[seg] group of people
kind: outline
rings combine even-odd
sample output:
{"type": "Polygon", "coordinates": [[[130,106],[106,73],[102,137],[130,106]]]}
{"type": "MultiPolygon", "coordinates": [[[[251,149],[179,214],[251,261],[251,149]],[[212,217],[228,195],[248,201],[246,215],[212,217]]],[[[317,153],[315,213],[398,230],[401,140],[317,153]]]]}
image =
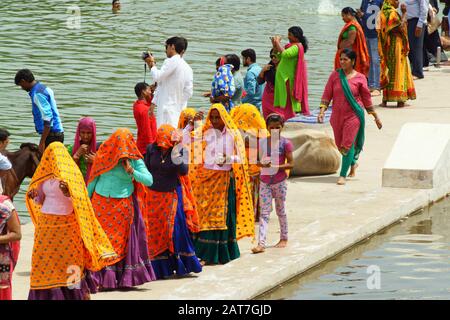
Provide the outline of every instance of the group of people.
{"type": "MultiPolygon", "coordinates": [[[[127,128],[117,129],[106,141],[98,142],[95,119],[84,117],[78,123],[73,144],[65,146],[63,128],[53,91],[37,80],[29,69],[18,70],[14,82],[30,95],[36,131],[40,136],[39,148],[42,154],[40,163],[30,183],[26,198],[27,207],[35,227],[29,299],[87,299],[99,290],[110,290],[135,287],[154,280],[200,272],[205,264],[224,264],[241,256],[237,240],[255,235],[255,221],[259,221],[258,245],[251,250],[256,254],[266,251],[269,219],[274,201],[280,227],[280,240],[274,247],[286,247],[288,240],[288,223],[285,207],[288,175],[294,163],[292,142],[280,135],[286,121],[299,113],[309,114],[306,57],[308,42],[299,25],[288,29],[288,43],[283,45],[280,36],[271,37],[270,62],[262,68],[257,64],[255,50],[247,49],[241,52],[243,65],[247,67],[246,76],[240,76],[241,59],[234,53],[218,58],[210,92],[203,94],[212,102],[207,114],[187,106],[193,91],[193,72],[183,57],[189,44],[184,37],[171,37],[165,44],[167,58],[159,69],[152,53],[145,56],[154,84],[137,83],[134,89],[136,96],[133,112],[137,127],[137,140],[127,128]]],[[[407,6],[402,5],[400,15],[398,0],[363,1],[360,10],[344,8],[341,15],[346,24],[339,36],[334,68],[325,87],[317,121],[323,123],[326,109],[332,104],[331,122],[337,147],[342,155],[342,165],[337,184],[344,185],[349,177],[355,176],[365,137],[365,112],[373,116],[376,126],[381,130],[382,124],[373,106],[372,97],[383,88],[383,105],[394,100],[400,107],[415,94],[408,54],[411,54],[408,28],[415,20],[413,7],[422,10],[421,1],[407,1],[407,6]],[[374,6],[380,10],[377,16],[378,27],[369,28],[368,20],[374,6]]],[[[18,256],[20,225],[11,199],[0,196],[0,294],[3,299],[11,299],[11,274],[18,256]]],[[[0,152],[9,143],[9,132],[0,128],[0,152]]],[[[6,157],[0,157],[0,171],[11,167],[6,157]]],[[[415,28],[423,26],[421,19],[415,28]]]]}
{"type": "MultiPolygon", "coordinates": [[[[204,264],[224,264],[241,256],[237,240],[254,235],[257,193],[261,202],[259,245],[252,252],[259,253],[265,250],[268,224],[273,198],[277,198],[276,207],[283,230],[277,247],[286,247],[288,237],[285,207],[287,170],[292,168],[292,144],[277,134],[284,125],[283,117],[274,113],[264,120],[256,106],[249,104],[236,105],[229,113],[222,103],[213,103],[207,115],[188,107],[179,113],[176,127],[166,123],[157,127],[152,107],[161,84],[153,87],[143,82],[135,85],[136,100],[133,110],[138,130],[137,142],[128,128],[117,129],[106,141],[98,143],[96,121],[89,117],[83,117],[78,123],[73,144],[65,146],[63,126],[52,90],[36,80],[30,70],[24,69],[17,72],[15,82],[30,94],[36,131],[41,135],[39,147],[42,151],[40,163],[30,183],[26,196],[26,204],[35,227],[30,283],[29,300],[86,299],[100,290],[111,290],[134,287],[155,280],[201,272],[204,264]],[[265,161],[249,166],[249,150],[253,146],[252,141],[268,128],[274,138],[261,140],[264,149],[265,161]],[[254,180],[255,174],[262,179],[260,184],[254,180]],[[246,136],[247,131],[254,135],[246,136]]],[[[9,215],[4,217],[2,226],[6,232],[5,249],[20,238],[20,225],[12,218],[15,210],[9,210],[9,215]]],[[[12,267],[1,271],[11,275],[12,267]]]]}
{"type": "MultiPolygon", "coordinates": [[[[345,23],[338,39],[338,49],[335,60],[335,68],[339,66],[340,52],[346,48],[356,51],[358,58],[354,69],[368,77],[369,88],[373,96],[379,96],[381,89],[383,94],[382,106],[386,107],[388,102],[396,102],[398,107],[404,107],[407,100],[412,100],[416,98],[415,86],[413,80],[424,78],[424,68],[429,66],[431,59],[437,60],[439,46],[442,50],[441,57],[445,57],[443,41],[446,39],[440,37],[438,29],[440,22],[437,16],[439,9],[438,0],[406,0],[400,5],[400,0],[363,0],[359,9],[347,7],[342,10],[342,17],[345,23]]],[[[444,18],[442,22],[442,28],[444,36],[448,27],[448,9],[450,5],[450,1],[445,0],[444,18]]]]}
{"type": "Polygon", "coordinates": [[[241,51],[242,63],[248,70],[243,78],[240,72],[241,59],[235,54],[228,54],[216,59],[216,73],[213,78],[211,91],[204,94],[205,97],[209,97],[211,103],[222,103],[228,112],[235,106],[246,103],[256,106],[265,117],[274,112],[282,115],[285,120],[289,120],[299,113],[306,115],[310,114],[308,102],[307,71],[306,67],[305,54],[308,48],[307,40],[299,26],[293,26],[288,31],[288,44],[281,46],[281,36],[271,37],[272,47],[270,51],[270,62],[262,68],[256,62],[256,52],[251,48],[241,51]]]}

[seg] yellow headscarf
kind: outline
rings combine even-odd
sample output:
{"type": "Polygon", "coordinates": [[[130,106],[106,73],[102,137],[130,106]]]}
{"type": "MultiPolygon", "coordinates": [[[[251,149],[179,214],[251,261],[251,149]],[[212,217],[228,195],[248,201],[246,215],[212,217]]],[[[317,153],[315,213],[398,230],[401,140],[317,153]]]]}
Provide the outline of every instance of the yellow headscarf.
{"type": "MultiPolygon", "coordinates": [[[[217,109],[224,124],[227,130],[233,138],[236,153],[241,160],[241,163],[233,163],[232,167],[236,183],[236,209],[237,227],[236,238],[239,239],[248,236],[254,237],[254,215],[247,161],[244,142],[235,123],[233,121],[230,115],[222,104],[213,104],[210,109],[206,118],[205,125],[200,128],[200,132],[196,132],[194,135],[197,139],[199,135],[203,137],[205,132],[212,127],[210,116],[212,110],[217,109]]],[[[192,164],[190,167],[190,176],[194,190],[196,186],[195,181],[201,170],[203,170],[203,164],[192,164]]],[[[192,143],[194,155],[204,154],[206,143],[192,143]]]]}
{"type": "Polygon", "coordinates": [[[230,113],[232,119],[238,128],[247,132],[255,136],[257,136],[260,130],[266,130],[266,124],[264,119],[259,111],[256,106],[247,103],[233,108],[230,113]]]}
{"type": "MultiPolygon", "coordinates": [[[[86,258],[90,259],[85,263],[88,269],[94,271],[100,270],[106,266],[108,258],[114,258],[116,254],[107,236],[101,227],[95,216],[88,194],[85,184],[83,175],[63,144],[59,142],[54,142],[48,146],[43,155],[40,163],[30,183],[28,190],[35,189],[43,182],[49,179],[54,178],[66,182],[68,185],[75,215],[79,225],[82,239],[85,247],[89,254],[86,258]]],[[[33,222],[35,226],[42,215],[41,209],[42,205],[37,204],[30,198],[26,196],[26,204],[31,216],[33,222]]]]}
{"type": "Polygon", "coordinates": [[[194,118],[197,112],[197,110],[193,108],[186,108],[181,112],[178,124],[178,129],[184,129],[186,125],[185,123],[188,117],[194,118]]]}

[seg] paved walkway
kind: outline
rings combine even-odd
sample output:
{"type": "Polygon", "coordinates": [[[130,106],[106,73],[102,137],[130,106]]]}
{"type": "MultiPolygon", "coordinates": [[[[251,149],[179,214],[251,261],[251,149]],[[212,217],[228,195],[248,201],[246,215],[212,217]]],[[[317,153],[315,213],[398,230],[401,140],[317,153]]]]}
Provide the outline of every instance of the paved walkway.
{"type": "MultiPolygon", "coordinates": [[[[328,176],[297,178],[289,180],[287,207],[290,240],[287,249],[268,248],[264,254],[254,255],[250,253],[251,239],[240,240],[241,258],[222,266],[206,266],[200,275],[187,278],[152,282],[130,291],[99,293],[91,296],[93,300],[115,299],[250,299],[264,292],[331,257],[418,209],[450,192],[450,183],[442,190],[421,190],[381,188],[382,168],[402,125],[408,122],[450,123],[450,67],[439,70],[431,69],[423,80],[416,81],[417,100],[410,102],[411,106],[400,109],[388,108],[376,109],[385,126],[380,132],[370,116],[367,121],[365,150],[361,154],[357,176],[343,186],[336,186],[337,174],[328,176]]],[[[23,227],[22,253],[14,277],[14,299],[27,299],[29,287],[29,276],[33,238],[33,226],[30,224],[23,227]]],[[[278,220],[273,212],[268,239],[268,244],[275,244],[279,237],[278,220]]],[[[375,98],[373,102],[379,104],[382,98],[375,98]]],[[[331,128],[326,126],[325,130],[331,135],[331,128]]]]}

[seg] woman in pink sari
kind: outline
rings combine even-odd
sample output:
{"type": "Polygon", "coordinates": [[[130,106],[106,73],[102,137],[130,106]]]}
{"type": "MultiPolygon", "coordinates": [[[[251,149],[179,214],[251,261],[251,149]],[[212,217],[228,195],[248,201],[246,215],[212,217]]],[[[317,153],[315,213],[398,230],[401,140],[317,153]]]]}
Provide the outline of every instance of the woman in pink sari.
{"type": "Polygon", "coordinates": [[[289,28],[288,33],[289,44],[283,47],[280,43],[282,37],[278,36],[271,38],[274,51],[278,53],[277,57],[279,61],[276,72],[275,81],[274,106],[277,113],[283,116],[285,120],[295,117],[295,113],[301,113],[305,115],[309,115],[307,70],[306,62],[304,56],[308,49],[308,42],[306,38],[303,34],[303,30],[297,26],[289,28]]]}
{"type": "Polygon", "coordinates": [[[21,238],[21,229],[17,213],[12,203],[7,196],[0,195],[0,300],[12,300],[12,274],[18,258],[19,252],[19,242],[21,238]]]}
{"type": "Polygon", "coordinates": [[[318,122],[323,123],[325,111],[332,101],[333,107],[330,123],[334,132],[335,142],[338,149],[342,156],[342,163],[340,175],[337,182],[338,185],[345,185],[347,176],[354,177],[358,166],[357,161],[363,148],[365,137],[365,117],[364,110],[373,117],[378,128],[382,129],[382,124],[373,106],[370,92],[368,86],[367,79],[364,74],[360,73],[355,70],[355,65],[357,58],[356,53],[350,49],[343,49],[340,58],[340,64],[341,68],[332,72],[325,87],[320,106],[320,112],[318,116],[318,122]]]}
{"type": "Polygon", "coordinates": [[[89,117],[85,117],[79,120],[76,132],[75,140],[73,145],[68,146],[68,150],[79,167],[84,177],[86,182],[87,182],[89,178],[92,165],[97,150],[96,133],[96,125],[95,120],[89,117]]]}

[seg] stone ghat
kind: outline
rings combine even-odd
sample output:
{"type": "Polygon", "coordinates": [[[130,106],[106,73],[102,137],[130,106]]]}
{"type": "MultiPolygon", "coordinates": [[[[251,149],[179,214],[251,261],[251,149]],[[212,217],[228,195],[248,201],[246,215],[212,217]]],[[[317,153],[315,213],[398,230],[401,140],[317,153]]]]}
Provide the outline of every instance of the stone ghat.
{"type": "MultiPolygon", "coordinates": [[[[408,102],[411,106],[402,109],[388,108],[376,108],[384,126],[380,132],[371,117],[367,117],[366,136],[366,144],[360,158],[357,176],[349,180],[345,186],[336,186],[337,174],[291,178],[288,185],[287,211],[289,223],[289,243],[286,249],[268,248],[265,253],[257,255],[250,254],[250,249],[254,244],[250,238],[239,241],[241,258],[222,266],[206,266],[201,274],[185,278],[152,282],[130,291],[103,292],[91,296],[95,300],[158,299],[252,299],[316,265],[321,263],[417,210],[443,197],[450,192],[450,181],[442,182],[439,187],[428,189],[398,188],[382,187],[382,175],[383,169],[404,124],[421,122],[442,124],[450,122],[450,99],[448,99],[448,66],[425,73],[425,79],[416,82],[417,100],[408,102]]],[[[23,228],[22,250],[13,281],[13,299],[26,299],[28,295],[31,254],[33,243],[33,227],[30,223],[23,228]]],[[[279,238],[279,226],[274,212],[269,226],[268,243],[275,244],[279,238]]],[[[329,126],[314,127],[332,137],[332,132],[329,126]]],[[[381,98],[374,99],[374,104],[381,103],[381,98]]],[[[414,137],[420,134],[412,132],[414,137]]]]}

